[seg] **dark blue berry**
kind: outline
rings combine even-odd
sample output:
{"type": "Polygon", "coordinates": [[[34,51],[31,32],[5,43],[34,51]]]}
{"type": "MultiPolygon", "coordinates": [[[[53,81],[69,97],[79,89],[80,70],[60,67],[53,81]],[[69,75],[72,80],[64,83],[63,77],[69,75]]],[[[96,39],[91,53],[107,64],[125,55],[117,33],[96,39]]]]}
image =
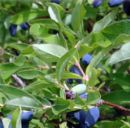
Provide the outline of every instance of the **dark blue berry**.
{"type": "MultiPolygon", "coordinates": [[[[78,68],[77,66],[73,65],[70,69],[69,71],[76,74],[81,75],[82,75],[82,74],[78,68]]],[[[81,79],[69,79],[68,78],[67,83],[72,84],[74,80],[77,82],[75,83],[80,83],[78,84],[82,83],[82,80],[81,79]]]]}
{"type": "Polygon", "coordinates": [[[0,120],[0,128],[4,128],[3,123],[1,117],[0,120]]]}
{"type": "Polygon", "coordinates": [[[29,29],[30,26],[29,25],[26,21],[25,23],[24,23],[20,25],[21,29],[25,30],[25,31],[29,29]]]}
{"type": "Polygon", "coordinates": [[[76,81],[76,83],[81,84],[82,82],[82,80],[80,79],[75,79],[76,81]]]}
{"type": "Polygon", "coordinates": [[[108,3],[109,6],[111,7],[115,7],[123,3],[124,0],[110,0],[108,3]]]}
{"type": "Polygon", "coordinates": [[[96,8],[100,6],[102,4],[103,0],[94,0],[93,3],[93,7],[96,8]]]}
{"type": "Polygon", "coordinates": [[[33,112],[31,111],[23,111],[21,115],[21,120],[24,121],[30,121],[31,120],[33,116],[33,112]]]}
{"type": "Polygon", "coordinates": [[[73,83],[73,79],[67,79],[66,81],[67,83],[72,84],[73,83]]]}
{"type": "Polygon", "coordinates": [[[12,36],[16,36],[17,29],[17,25],[15,24],[11,24],[9,28],[10,35],[12,36]]]}
{"type": "Polygon", "coordinates": [[[79,70],[77,66],[73,65],[70,69],[70,72],[80,75],[82,75],[81,71],[79,70]]]}
{"type": "Polygon", "coordinates": [[[81,60],[84,65],[86,66],[90,63],[92,59],[92,55],[90,54],[85,54],[82,58],[82,60],[81,60]]]}
{"type": "Polygon", "coordinates": [[[124,12],[128,15],[130,15],[130,0],[126,0],[123,2],[123,6],[124,12]]]}
{"type": "Polygon", "coordinates": [[[51,0],[51,2],[55,3],[60,4],[60,0],[51,0]]]}
{"type": "Polygon", "coordinates": [[[93,126],[98,120],[100,116],[99,108],[97,107],[93,107],[95,108],[88,109],[90,110],[86,112],[85,124],[89,127],[93,126]]]}
{"type": "Polygon", "coordinates": [[[69,128],[71,128],[71,126],[74,126],[74,128],[89,128],[93,126],[98,121],[100,114],[98,107],[94,107],[92,108],[87,111],[81,110],[76,112],[72,112],[67,115],[67,117],[73,120],[77,121],[77,124],[73,124],[68,122],[69,128]]]}
{"type": "MultiPolygon", "coordinates": [[[[31,111],[23,111],[21,115],[21,120],[22,128],[29,128],[29,122],[32,118],[33,116],[33,112],[31,111]]],[[[8,117],[11,121],[12,118],[12,115],[8,115],[8,117]]],[[[12,128],[11,124],[9,127],[10,128],[12,128]]]]}
{"type": "Polygon", "coordinates": [[[22,128],[29,128],[29,122],[22,122],[22,128]]]}
{"type": "Polygon", "coordinates": [[[82,80],[80,79],[67,79],[67,81],[65,81],[69,84],[75,83],[74,82],[74,81],[79,84],[83,83],[82,82],[82,80]]]}

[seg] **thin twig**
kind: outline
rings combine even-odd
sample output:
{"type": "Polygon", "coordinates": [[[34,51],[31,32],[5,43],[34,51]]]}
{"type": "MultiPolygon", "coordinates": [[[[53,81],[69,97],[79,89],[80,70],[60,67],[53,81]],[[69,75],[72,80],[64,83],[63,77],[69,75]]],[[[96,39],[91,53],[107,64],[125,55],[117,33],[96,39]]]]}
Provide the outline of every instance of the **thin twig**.
{"type": "Polygon", "coordinates": [[[122,106],[106,101],[102,100],[100,101],[102,102],[98,101],[100,102],[95,105],[97,106],[106,105],[111,107],[119,111],[124,115],[127,116],[125,115],[130,116],[130,109],[128,109],[122,106]]]}
{"type": "Polygon", "coordinates": [[[82,73],[83,77],[84,80],[88,81],[89,79],[88,75],[85,74],[81,66],[78,61],[76,61],[75,66],[77,66],[81,73],[82,73]]]}
{"type": "Polygon", "coordinates": [[[119,110],[126,111],[130,112],[130,109],[128,109],[122,106],[115,104],[112,103],[107,101],[103,101],[103,104],[107,105],[119,110]]]}
{"type": "Polygon", "coordinates": [[[22,78],[19,78],[16,74],[12,74],[12,78],[16,81],[17,84],[24,88],[25,87],[25,83],[20,79],[22,78]]]}

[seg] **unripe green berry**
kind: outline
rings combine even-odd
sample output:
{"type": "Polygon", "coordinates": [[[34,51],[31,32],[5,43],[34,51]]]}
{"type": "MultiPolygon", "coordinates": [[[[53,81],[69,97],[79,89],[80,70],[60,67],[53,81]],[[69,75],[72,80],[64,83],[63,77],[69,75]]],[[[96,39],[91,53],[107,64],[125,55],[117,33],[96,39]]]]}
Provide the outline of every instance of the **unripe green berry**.
{"type": "Polygon", "coordinates": [[[75,86],[70,90],[75,94],[78,94],[79,95],[86,92],[86,85],[84,84],[79,84],[75,86]]]}

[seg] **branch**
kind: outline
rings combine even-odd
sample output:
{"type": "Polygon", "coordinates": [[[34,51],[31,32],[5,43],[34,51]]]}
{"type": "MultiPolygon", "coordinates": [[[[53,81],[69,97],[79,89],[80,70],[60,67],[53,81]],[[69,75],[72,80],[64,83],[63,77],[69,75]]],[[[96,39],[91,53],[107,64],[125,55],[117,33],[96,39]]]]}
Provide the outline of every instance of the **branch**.
{"type": "Polygon", "coordinates": [[[24,88],[25,87],[25,83],[15,74],[13,74],[12,77],[16,82],[17,84],[24,88]]]}
{"type": "Polygon", "coordinates": [[[122,106],[106,101],[102,100],[100,102],[96,104],[96,106],[105,105],[106,105],[115,109],[119,111],[120,113],[121,111],[121,114],[126,116],[130,116],[130,109],[128,109],[122,106]]]}

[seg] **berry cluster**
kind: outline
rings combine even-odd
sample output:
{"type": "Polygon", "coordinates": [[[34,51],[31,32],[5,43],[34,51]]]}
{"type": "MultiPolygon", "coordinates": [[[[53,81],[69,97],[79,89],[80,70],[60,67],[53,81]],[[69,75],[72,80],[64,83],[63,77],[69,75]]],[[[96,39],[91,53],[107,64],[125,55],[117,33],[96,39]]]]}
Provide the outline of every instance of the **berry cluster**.
{"type": "MultiPolygon", "coordinates": [[[[123,4],[123,8],[124,12],[128,15],[130,15],[130,0],[109,0],[108,5],[111,7],[115,7],[119,5],[123,4]]],[[[103,2],[103,0],[94,0],[93,3],[93,7],[95,8],[100,6],[103,2]]]]}
{"type": "MultiPolygon", "coordinates": [[[[9,28],[9,32],[11,36],[16,36],[17,30],[17,26],[19,26],[15,24],[11,24],[9,28]]],[[[21,29],[25,31],[29,29],[30,26],[29,25],[26,21],[24,24],[23,22],[20,26],[21,29]]],[[[60,0],[51,0],[52,3],[60,4],[60,0]]]]}
{"type": "Polygon", "coordinates": [[[97,121],[99,119],[100,113],[98,107],[94,107],[92,108],[87,111],[81,110],[73,112],[68,113],[68,115],[66,115],[74,121],[76,121],[76,122],[74,125],[72,122],[68,122],[68,127],[71,128],[89,128],[93,126],[97,121]]]}
{"type": "MultiPolygon", "coordinates": [[[[33,112],[31,111],[23,111],[21,115],[21,122],[22,128],[29,128],[29,123],[31,120],[33,116],[33,112]]],[[[0,128],[4,128],[2,121],[1,119],[0,122],[0,128]]],[[[8,115],[8,117],[7,118],[11,120],[12,119],[12,115],[8,115]]],[[[11,123],[9,127],[10,128],[12,128],[11,123]]]]}
{"type": "MultiPolygon", "coordinates": [[[[99,118],[100,114],[99,109],[98,107],[94,107],[92,108],[87,111],[81,110],[70,112],[67,114],[67,117],[70,121],[67,122],[68,127],[71,128],[89,128],[95,124],[99,118]],[[72,123],[75,121],[77,123],[72,123]]],[[[75,82],[79,84],[77,85],[73,87],[72,87],[71,91],[66,91],[66,98],[72,99],[77,95],[81,96],[80,97],[80,98],[85,99],[89,96],[88,95],[86,92],[86,85],[82,84],[82,81],[79,79],[75,79],[75,81],[75,82]]],[[[93,57],[89,54],[85,54],[81,59],[81,64],[82,62],[83,66],[87,67],[89,64],[92,58],[93,57]]],[[[80,70],[79,70],[77,66],[73,65],[70,69],[71,70],[69,71],[82,76],[82,74],[80,70]]],[[[67,80],[67,83],[72,84],[74,80],[74,79],[71,79],[67,80]]]]}
{"type": "MultiPolygon", "coordinates": [[[[11,36],[16,36],[17,30],[17,25],[15,24],[11,24],[9,28],[9,32],[11,36]]],[[[30,26],[29,25],[26,21],[24,24],[23,22],[20,26],[21,29],[25,31],[29,29],[30,26]]]]}

